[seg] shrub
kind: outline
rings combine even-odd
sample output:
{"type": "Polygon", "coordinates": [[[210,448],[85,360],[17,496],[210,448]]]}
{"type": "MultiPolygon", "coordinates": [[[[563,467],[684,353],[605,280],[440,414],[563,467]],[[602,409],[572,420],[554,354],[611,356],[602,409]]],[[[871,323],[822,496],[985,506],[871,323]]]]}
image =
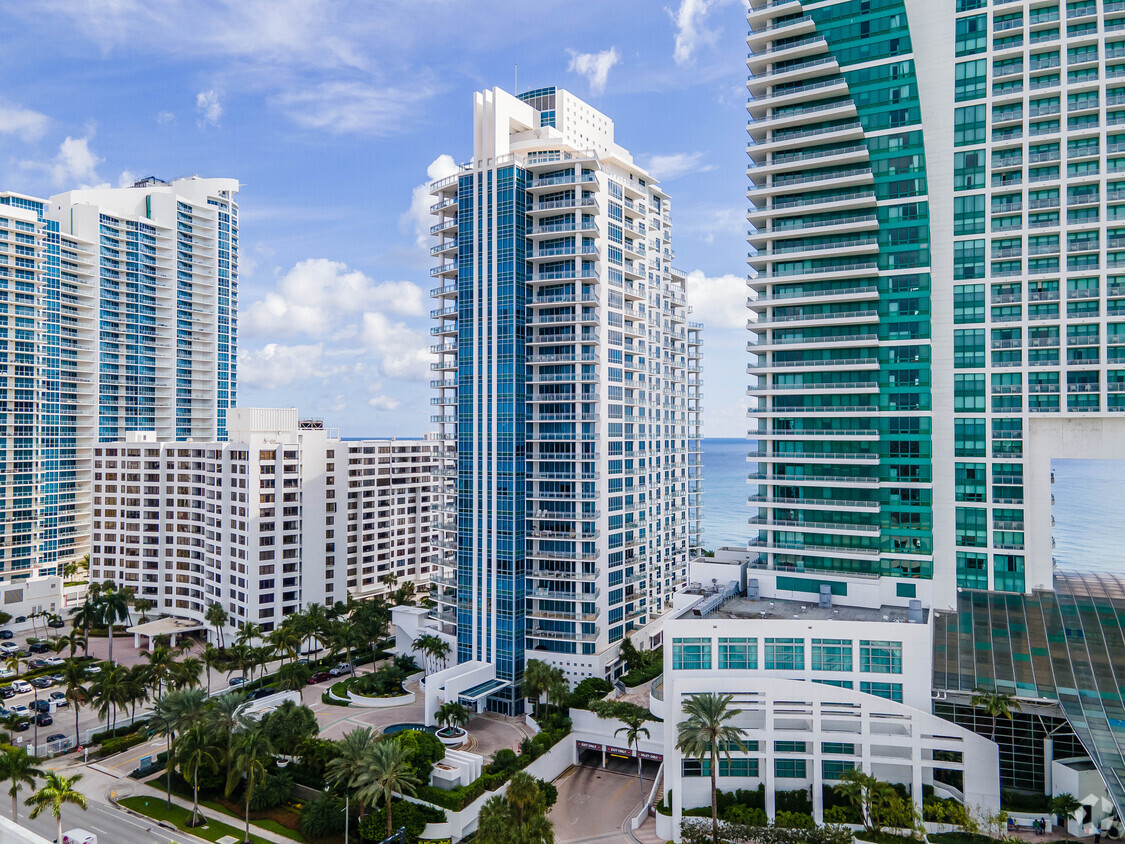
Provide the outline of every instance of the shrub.
{"type": "Polygon", "coordinates": [[[508,748],[500,748],[493,756],[492,760],[485,768],[485,774],[510,774],[519,769],[519,760],[517,754],[512,750],[508,748]]]}
{"type": "Polygon", "coordinates": [[[827,807],[824,811],[824,819],[826,823],[841,824],[862,824],[862,819],[858,810],[854,806],[846,805],[835,805],[827,807]]]}
{"type": "Polygon", "coordinates": [[[540,779],[535,779],[542,797],[543,797],[545,806],[549,809],[556,804],[558,797],[558,789],[550,782],[540,779]]]}
{"type": "Polygon", "coordinates": [[[807,791],[803,789],[777,791],[775,797],[775,804],[776,812],[787,812],[811,815],[813,809],[811,799],[807,791]]]}
{"type": "Polygon", "coordinates": [[[445,754],[445,749],[440,740],[428,732],[416,730],[408,730],[399,733],[391,739],[410,752],[410,762],[414,767],[419,780],[423,782],[429,782],[434,764],[442,759],[445,754]]]}
{"type": "Polygon", "coordinates": [[[661,719],[656,718],[648,709],[626,701],[604,700],[599,700],[591,703],[588,709],[600,718],[611,719],[616,719],[627,722],[631,718],[636,717],[644,720],[657,722],[661,719]]]}
{"type": "Polygon", "coordinates": [[[147,730],[148,726],[148,720],[141,719],[129,725],[116,728],[116,730],[108,730],[92,734],[89,743],[91,745],[101,744],[107,739],[131,735],[141,730],[147,730]]]}
{"type": "Polygon", "coordinates": [[[768,825],[768,817],[763,809],[740,804],[735,804],[728,809],[722,819],[731,822],[752,826],[764,827],[768,825]]]}
{"type": "Polygon", "coordinates": [[[406,672],[395,663],[389,663],[378,668],[375,672],[362,675],[354,679],[349,686],[350,691],[366,696],[377,697],[391,697],[405,694],[402,683],[406,676],[406,672]]]}
{"type": "MultiPolygon", "coordinates": [[[[392,820],[394,828],[405,827],[406,844],[413,844],[418,841],[428,823],[438,823],[448,820],[445,812],[435,808],[396,799],[393,803],[392,820]]],[[[385,838],[387,821],[385,805],[366,814],[359,824],[360,838],[369,841],[381,841],[385,838]]]]}
{"type": "Polygon", "coordinates": [[[596,677],[590,677],[581,681],[570,694],[567,704],[569,709],[588,709],[591,702],[601,699],[613,689],[613,685],[605,679],[596,677]]]}
{"type": "Polygon", "coordinates": [[[345,803],[342,799],[332,793],[324,793],[302,806],[299,830],[306,838],[315,839],[320,839],[339,834],[343,831],[345,803]]]}
{"type": "MultiPolygon", "coordinates": [[[[851,831],[845,827],[833,825],[809,828],[759,827],[728,823],[723,823],[719,840],[727,842],[756,842],[756,844],[851,844],[853,836],[851,831]]],[[[685,820],[681,826],[684,844],[710,844],[712,831],[710,820],[685,820]]]]}
{"type": "Polygon", "coordinates": [[[148,740],[144,734],[137,734],[108,739],[102,742],[100,754],[103,756],[110,756],[121,752],[148,740]]]}
{"type": "Polygon", "coordinates": [[[274,768],[273,770],[267,769],[265,781],[254,789],[250,802],[250,808],[252,812],[260,812],[275,808],[281,805],[289,799],[292,792],[293,777],[287,770],[274,768]]]}
{"type": "Polygon", "coordinates": [[[816,825],[812,816],[801,812],[783,811],[777,811],[775,817],[774,826],[787,829],[815,829],[816,825]]]}

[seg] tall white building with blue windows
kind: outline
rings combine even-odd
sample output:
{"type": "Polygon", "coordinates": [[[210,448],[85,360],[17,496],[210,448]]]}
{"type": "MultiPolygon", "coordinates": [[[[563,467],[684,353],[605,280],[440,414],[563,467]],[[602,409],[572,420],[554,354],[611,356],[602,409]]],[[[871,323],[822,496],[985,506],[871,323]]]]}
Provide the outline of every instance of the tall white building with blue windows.
{"type": "Polygon", "coordinates": [[[437,558],[435,618],[456,627],[458,665],[431,680],[426,702],[454,699],[513,715],[522,710],[521,678],[527,658],[557,665],[571,681],[614,673],[620,642],[663,612],[685,579],[689,550],[699,544],[699,476],[700,330],[688,320],[684,275],[672,267],[670,198],[614,139],[613,121],[572,94],[552,87],[513,96],[497,88],[475,94],[473,158],[455,175],[432,184],[437,287],[435,389],[443,438],[457,444],[455,482],[437,558]]]}
{"type": "Polygon", "coordinates": [[[9,192],[0,195],[0,433],[0,582],[60,573],[62,566],[90,551],[90,461],[93,442],[120,440],[130,431],[155,430],[165,439],[224,439],[226,413],[236,398],[238,243],[237,180],[188,178],[167,182],[149,178],[128,188],[74,190],[46,200],[9,192]]]}

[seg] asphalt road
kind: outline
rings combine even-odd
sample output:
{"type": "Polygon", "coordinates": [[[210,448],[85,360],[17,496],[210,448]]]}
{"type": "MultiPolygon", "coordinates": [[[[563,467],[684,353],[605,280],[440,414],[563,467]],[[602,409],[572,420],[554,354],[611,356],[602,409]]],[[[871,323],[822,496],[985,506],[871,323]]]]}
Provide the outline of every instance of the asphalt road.
{"type": "MultiPolygon", "coordinates": [[[[98,835],[99,844],[171,844],[185,841],[183,833],[174,833],[156,826],[154,821],[140,819],[90,798],[86,812],[68,804],[63,811],[63,832],[76,828],[83,828],[98,835]]],[[[52,841],[56,839],[57,827],[54,818],[47,813],[33,821],[27,818],[27,808],[21,806],[19,824],[52,841]]]]}

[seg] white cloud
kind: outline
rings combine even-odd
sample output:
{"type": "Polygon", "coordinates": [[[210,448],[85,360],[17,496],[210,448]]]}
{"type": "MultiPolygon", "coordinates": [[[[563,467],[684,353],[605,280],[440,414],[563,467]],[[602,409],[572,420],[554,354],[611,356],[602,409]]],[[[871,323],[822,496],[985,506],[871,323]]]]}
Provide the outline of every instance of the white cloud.
{"type": "Polygon", "coordinates": [[[668,181],[693,172],[705,172],[714,169],[714,165],[703,164],[704,152],[694,152],[692,153],[678,153],[666,155],[653,155],[647,160],[646,168],[652,176],[662,181],[668,181]]]}
{"type": "Polygon", "coordinates": [[[732,238],[745,239],[749,227],[745,209],[734,206],[729,206],[702,208],[686,208],[681,206],[678,212],[679,216],[677,231],[694,234],[705,243],[713,245],[717,236],[725,240],[732,238]]]}
{"type": "Polygon", "coordinates": [[[176,120],[176,115],[170,111],[164,110],[157,113],[155,117],[156,122],[162,125],[170,124],[176,120]]]}
{"type": "Polygon", "coordinates": [[[363,314],[362,329],[362,338],[366,346],[371,352],[380,357],[381,369],[386,376],[393,378],[426,380],[430,378],[430,364],[435,358],[429,351],[428,339],[402,322],[394,322],[379,312],[368,312],[363,314]]]}
{"type": "Polygon", "coordinates": [[[407,281],[376,282],[359,270],[349,270],[345,264],[327,259],[309,259],[299,263],[279,279],[274,289],[246,307],[243,324],[249,333],[264,336],[289,336],[304,335],[312,337],[342,339],[354,336],[357,332],[355,317],[364,310],[380,308],[404,316],[423,316],[426,312],[425,295],[422,287],[407,281]]]}
{"type": "Polygon", "coordinates": [[[401,402],[397,399],[393,397],[385,395],[379,395],[370,398],[368,401],[368,406],[378,409],[391,411],[395,410],[400,406],[401,402]]]}
{"type": "Polygon", "coordinates": [[[603,92],[606,86],[610,69],[620,62],[620,55],[614,46],[609,49],[595,53],[579,53],[572,51],[568,70],[587,77],[592,93],[598,94],[603,92]]]}
{"type": "Polygon", "coordinates": [[[96,171],[98,166],[105,160],[98,156],[90,149],[88,137],[74,138],[68,136],[61,144],[55,157],[47,162],[24,161],[20,164],[24,169],[45,171],[55,186],[68,189],[104,186],[109,186],[100,181],[96,171]]]}
{"type": "Polygon", "coordinates": [[[746,308],[746,302],[750,292],[744,276],[729,274],[710,278],[698,269],[687,275],[687,302],[693,307],[692,319],[702,322],[709,329],[731,329],[744,328],[750,315],[746,308]]]}
{"type": "Polygon", "coordinates": [[[676,63],[682,65],[690,62],[693,54],[700,43],[708,43],[713,40],[715,34],[704,27],[704,21],[710,8],[717,3],[713,0],[681,0],[679,7],[675,12],[668,8],[676,30],[673,57],[676,63]]]}
{"type": "Polygon", "coordinates": [[[0,134],[18,135],[22,141],[29,142],[35,140],[42,136],[46,130],[49,120],[46,115],[19,106],[7,104],[0,102],[0,134]]]}
{"type": "Polygon", "coordinates": [[[434,201],[429,192],[429,183],[450,176],[458,172],[458,166],[451,155],[443,154],[433,160],[427,168],[428,180],[413,188],[410,208],[400,218],[400,228],[405,231],[413,230],[416,246],[428,255],[429,246],[435,243],[430,233],[430,228],[434,221],[429,210],[434,201]]]}
{"type": "Polygon", "coordinates": [[[270,343],[257,350],[242,349],[239,354],[239,380],[241,385],[266,389],[271,389],[297,381],[330,375],[334,370],[324,365],[324,345],[320,343],[308,345],[285,345],[270,343]]]}
{"type": "Polygon", "coordinates": [[[196,97],[196,110],[199,115],[199,124],[201,128],[208,125],[219,126],[224,110],[218,93],[211,89],[206,91],[200,91],[196,97]]]}
{"type": "Polygon", "coordinates": [[[129,170],[123,170],[118,178],[118,187],[131,187],[137,180],[135,173],[129,170]]]}
{"type": "Polygon", "coordinates": [[[430,97],[432,90],[423,84],[408,88],[381,87],[354,81],[327,81],[309,87],[291,88],[273,97],[271,101],[282,108],[293,121],[308,129],[323,130],[336,134],[361,133],[383,136],[397,133],[414,111],[418,101],[430,97]]]}

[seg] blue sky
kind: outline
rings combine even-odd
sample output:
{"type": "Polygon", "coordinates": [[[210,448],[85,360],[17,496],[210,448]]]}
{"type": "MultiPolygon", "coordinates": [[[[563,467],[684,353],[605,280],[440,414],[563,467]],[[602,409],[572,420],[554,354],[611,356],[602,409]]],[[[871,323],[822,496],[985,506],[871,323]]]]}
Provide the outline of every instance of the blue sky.
{"type": "Polygon", "coordinates": [[[675,264],[691,275],[688,300],[705,326],[705,435],[742,436],[745,432],[745,227],[745,0],[536,0],[521,3],[480,0],[381,0],[374,2],[299,0],[39,0],[0,6],[0,66],[6,83],[0,97],[0,186],[40,196],[83,185],[129,183],[134,177],[223,176],[241,180],[240,406],[296,406],[306,416],[321,416],[348,436],[417,436],[429,428],[429,274],[425,182],[471,154],[472,92],[495,85],[511,90],[516,63],[520,90],[554,84],[569,89],[614,119],[617,139],[662,182],[673,198],[675,264]]]}

